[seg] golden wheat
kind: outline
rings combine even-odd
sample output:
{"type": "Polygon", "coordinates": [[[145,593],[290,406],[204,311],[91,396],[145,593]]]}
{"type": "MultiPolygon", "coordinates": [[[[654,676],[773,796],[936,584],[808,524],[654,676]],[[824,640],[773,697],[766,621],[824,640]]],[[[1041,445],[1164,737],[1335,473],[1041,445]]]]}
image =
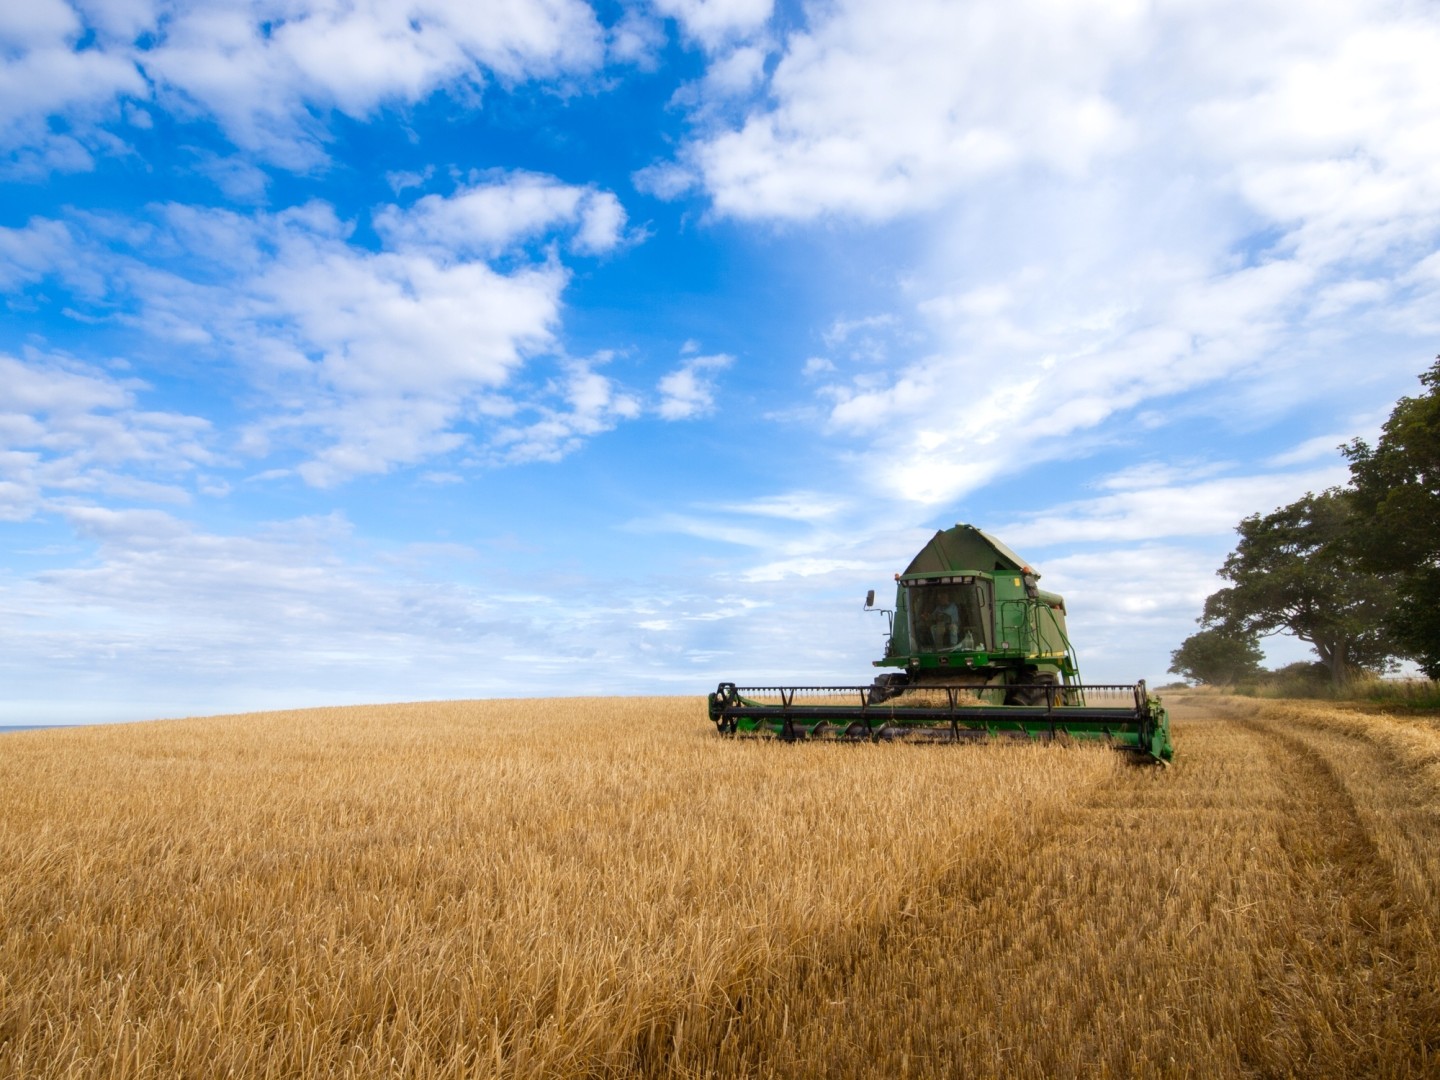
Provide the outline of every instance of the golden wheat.
{"type": "Polygon", "coordinates": [[[1276,715],[1221,699],[1177,717],[1178,761],[1171,770],[1136,769],[1102,748],[791,745],[718,739],[694,699],[581,699],[443,703],[295,712],[8,735],[0,745],[0,1073],[28,1076],[712,1076],[1434,1074],[1440,1036],[1434,871],[1440,792],[1428,779],[1423,721],[1276,715]]]}

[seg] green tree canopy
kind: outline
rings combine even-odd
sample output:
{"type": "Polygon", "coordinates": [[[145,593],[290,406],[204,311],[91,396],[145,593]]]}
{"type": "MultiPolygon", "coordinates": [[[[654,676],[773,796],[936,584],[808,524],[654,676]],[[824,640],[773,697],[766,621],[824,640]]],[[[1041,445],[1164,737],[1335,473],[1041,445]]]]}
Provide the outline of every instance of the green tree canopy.
{"type": "Polygon", "coordinates": [[[1232,684],[1259,673],[1263,655],[1255,635],[1232,632],[1223,625],[1201,630],[1187,638],[1180,647],[1172,652],[1169,672],[1177,674],[1193,682],[1209,684],[1232,684]]]}
{"type": "Polygon", "coordinates": [[[1440,356],[1435,362],[1420,378],[1427,392],[1418,398],[1404,397],[1396,404],[1374,448],[1358,438],[1346,447],[1355,487],[1354,505],[1361,519],[1356,543],[1364,566],[1394,578],[1398,599],[1388,617],[1388,627],[1399,651],[1417,660],[1431,678],[1440,678],[1440,356]]]}
{"type": "Polygon", "coordinates": [[[1360,565],[1354,535],[1357,520],[1352,492],[1334,488],[1319,494],[1307,493],[1303,498],[1270,514],[1249,516],[1236,527],[1241,540],[1218,573],[1233,584],[1211,595],[1206,602],[1201,624],[1240,637],[1288,632],[1311,645],[1337,685],[1345,683],[1352,668],[1383,668],[1393,651],[1383,625],[1394,595],[1388,582],[1360,565]]]}

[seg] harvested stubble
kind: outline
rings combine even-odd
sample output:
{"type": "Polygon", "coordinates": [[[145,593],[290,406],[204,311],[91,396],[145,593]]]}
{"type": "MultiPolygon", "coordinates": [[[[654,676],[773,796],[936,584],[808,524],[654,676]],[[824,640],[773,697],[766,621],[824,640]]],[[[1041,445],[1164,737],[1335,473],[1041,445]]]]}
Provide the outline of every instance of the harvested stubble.
{"type": "Polygon", "coordinates": [[[420,705],[309,711],[6,736],[0,748],[0,1073],[41,1076],[1117,1075],[1435,1075],[1440,1056],[1434,852],[1440,848],[1440,789],[1432,725],[1311,710],[1273,717],[1252,702],[1216,702],[1176,717],[1181,756],[1172,770],[1136,769],[1103,749],[1077,747],[785,745],[718,740],[694,699],[596,699],[420,705]]]}

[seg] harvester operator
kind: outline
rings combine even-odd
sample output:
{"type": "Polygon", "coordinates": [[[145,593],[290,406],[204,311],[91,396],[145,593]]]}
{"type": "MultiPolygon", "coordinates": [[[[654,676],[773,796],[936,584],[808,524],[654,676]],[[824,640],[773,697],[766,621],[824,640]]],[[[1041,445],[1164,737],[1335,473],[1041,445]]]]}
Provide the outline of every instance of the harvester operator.
{"type": "Polygon", "coordinates": [[[942,650],[953,648],[959,643],[960,627],[960,620],[958,607],[951,598],[948,590],[937,590],[935,605],[931,612],[929,622],[932,643],[935,649],[942,650]]]}

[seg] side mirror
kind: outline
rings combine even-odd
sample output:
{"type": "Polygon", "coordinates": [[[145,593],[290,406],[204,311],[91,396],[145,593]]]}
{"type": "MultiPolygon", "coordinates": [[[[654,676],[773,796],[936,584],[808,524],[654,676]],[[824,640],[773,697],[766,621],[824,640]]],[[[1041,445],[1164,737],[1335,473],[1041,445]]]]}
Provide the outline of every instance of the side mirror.
{"type": "Polygon", "coordinates": [[[864,607],[868,609],[873,607],[875,598],[875,591],[871,589],[867,591],[864,607]]]}

